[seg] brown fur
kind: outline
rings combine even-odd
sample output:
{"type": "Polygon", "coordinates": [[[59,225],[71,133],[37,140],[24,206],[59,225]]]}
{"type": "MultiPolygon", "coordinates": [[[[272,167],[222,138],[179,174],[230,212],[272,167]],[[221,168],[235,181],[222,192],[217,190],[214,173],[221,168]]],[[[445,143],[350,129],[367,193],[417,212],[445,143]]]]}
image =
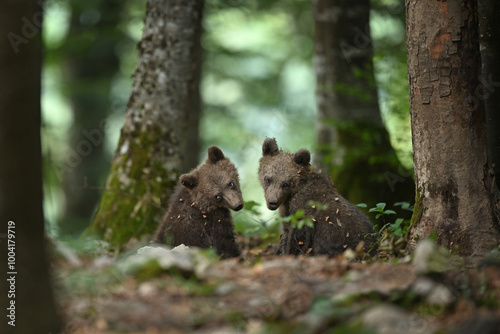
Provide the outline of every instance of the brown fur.
{"type": "MultiPolygon", "coordinates": [[[[289,222],[282,224],[283,232],[280,243],[278,254],[296,254],[305,253],[308,248],[312,248],[312,254],[322,254],[335,255],[340,254],[348,247],[354,249],[366,234],[373,232],[371,223],[367,217],[338,193],[330,180],[320,172],[313,170],[310,164],[310,151],[302,149],[294,154],[280,150],[274,138],[266,138],[263,144],[263,156],[260,160],[259,173],[259,178],[265,193],[266,204],[270,210],[278,209],[281,217],[288,216],[303,208],[306,217],[311,217],[314,223],[313,229],[305,226],[301,229],[293,228],[289,222]],[[308,204],[309,200],[328,205],[327,209],[321,210],[308,204]]],[[[366,244],[372,240],[364,240],[366,244]]]]}
{"type": "Polygon", "coordinates": [[[240,252],[235,241],[233,221],[229,209],[239,211],[243,206],[243,201],[239,183],[238,173],[234,165],[222,152],[219,148],[213,146],[208,149],[208,157],[206,162],[187,174],[182,175],[174,193],[171,197],[168,211],[156,232],[154,242],[165,243],[167,238],[173,247],[182,244],[204,248],[215,248],[218,254],[225,258],[239,256],[240,252]]]}

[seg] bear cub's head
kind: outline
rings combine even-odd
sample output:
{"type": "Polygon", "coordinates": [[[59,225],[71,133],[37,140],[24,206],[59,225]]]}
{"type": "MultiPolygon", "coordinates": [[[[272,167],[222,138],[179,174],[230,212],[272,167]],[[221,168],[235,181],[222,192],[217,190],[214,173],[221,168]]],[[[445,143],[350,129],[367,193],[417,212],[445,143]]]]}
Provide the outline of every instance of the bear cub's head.
{"type": "Polygon", "coordinates": [[[259,171],[259,179],[264,190],[267,207],[271,210],[275,210],[281,206],[292,194],[297,193],[300,184],[300,180],[308,173],[310,166],[310,152],[305,149],[301,149],[295,153],[284,152],[280,150],[274,138],[266,138],[263,144],[262,149],[263,156],[260,160],[259,171]]]}
{"type": "Polygon", "coordinates": [[[217,146],[211,146],[208,150],[208,157],[204,164],[201,165],[189,173],[181,175],[180,182],[190,193],[195,206],[206,212],[212,211],[218,208],[225,208],[237,211],[241,210],[244,204],[240,187],[238,173],[234,165],[223,153],[217,146]]]}

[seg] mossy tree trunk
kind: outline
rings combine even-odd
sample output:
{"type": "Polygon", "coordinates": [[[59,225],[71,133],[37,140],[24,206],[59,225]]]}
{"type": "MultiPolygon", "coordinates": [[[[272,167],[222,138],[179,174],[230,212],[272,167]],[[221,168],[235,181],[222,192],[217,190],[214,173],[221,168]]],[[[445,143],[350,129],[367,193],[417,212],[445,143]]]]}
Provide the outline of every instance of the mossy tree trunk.
{"type": "Polygon", "coordinates": [[[109,162],[104,156],[104,124],[112,106],[110,95],[112,82],[118,71],[120,63],[116,51],[117,43],[125,38],[124,34],[116,28],[121,19],[124,2],[120,0],[95,2],[71,1],[71,15],[69,37],[65,42],[62,51],[64,55],[66,79],[65,91],[70,99],[74,121],[71,127],[70,150],[68,154],[79,161],[75,166],[62,165],[58,171],[58,176],[62,179],[65,196],[64,216],[59,223],[59,234],[64,235],[79,235],[88,225],[89,220],[95,211],[100,196],[98,192],[85,187],[86,184],[96,186],[101,180],[109,166],[109,162]],[[96,22],[88,22],[80,18],[90,10],[97,11],[101,18],[96,22]],[[89,40],[89,35],[94,36],[89,40]]]}
{"type": "Polygon", "coordinates": [[[484,101],[487,122],[488,142],[488,151],[490,159],[495,176],[497,187],[500,187],[500,66],[498,66],[498,59],[500,59],[500,26],[497,21],[500,10],[500,1],[478,0],[479,14],[480,44],[482,67],[481,75],[482,79],[480,84],[475,91],[477,99],[484,101]]]}
{"type": "Polygon", "coordinates": [[[0,333],[62,333],[62,326],[56,310],[51,281],[44,228],[42,178],[42,160],[40,135],[41,117],[40,95],[41,91],[42,27],[43,8],[38,0],[0,1],[0,31],[4,32],[0,38],[0,79],[2,83],[0,91],[0,155],[2,159],[0,166],[0,265],[2,269],[0,276],[0,303],[2,314],[0,333]]]}
{"type": "Polygon", "coordinates": [[[167,202],[177,181],[183,162],[183,151],[186,146],[186,137],[185,133],[190,115],[197,112],[199,97],[199,82],[201,61],[200,42],[203,0],[148,0],[144,30],[139,47],[139,58],[134,77],[134,81],[125,121],[99,208],[90,231],[103,235],[104,239],[114,244],[122,245],[132,238],[153,232],[166,209],[167,202]]]}
{"type": "Polygon", "coordinates": [[[500,198],[487,160],[487,137],[484,107],[481,100],[475,96],[481,66],[477,20],[477,1],[471,0],[461,1],[407,0],[407,34],[408,64],[414,159],[418,207],[413,216],[409,248],[415,246],[415,239],[422,239],[435,232],[437,236],[437,242],[464,256],[470,256],[476,259],[497,245],[500,240],[500,198]]]}
{"type": "Polygon", "coordinates": [[[369,19],[370,6],[368,0],[354,1],[342,0],[338,1],[316,0],[313,3],[315,26],[315,64],[317,79],[316,95],[318,114],[318,151],[315,159],[315,163],[329,170],[336,186],[340,192],[353,203],[366,203],[372,207],[378,202],[385,202],[389,204],[400,201],[414,201],[414,183],[411,173],[407,172],[400,163],[391,145],[388,133],[384,126],[380,113],[372,59],[373,51],[370,34],[369,19]]]}

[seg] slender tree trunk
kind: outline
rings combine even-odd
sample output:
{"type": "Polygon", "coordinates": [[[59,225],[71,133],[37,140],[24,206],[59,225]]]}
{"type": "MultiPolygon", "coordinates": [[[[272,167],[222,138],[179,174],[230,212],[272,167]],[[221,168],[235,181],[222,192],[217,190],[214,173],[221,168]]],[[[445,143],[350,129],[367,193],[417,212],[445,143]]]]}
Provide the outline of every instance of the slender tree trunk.
{"type": "Polygon", "coordinates": [[[182,1],[178,0],[148,0],[147,10],[143,34],[139,47],[139,58],[134,77],[134,82],[125,121],[100,206],[90,231],[103,234],[105,239],[115,244],[123,244],[131,238],[153,232],[166,208],[168,198],[171,194],[182,167],[186,126],[193,108],[193,101],[199,100],[200,42],[203,1],[199,0],[182,1]]]}
{"type": "Polygon", "coordinates": [[[0,261],[1,265],[0,284],[1,315],[0,333],[61,333],[61,323],[56,311],[51,282],[44,235],[44,222],[42,202],[42,163],[40,133],[41,118],[40,107],[41,73],[41,31],[43,12],[40,1],[32,1],[20,0],[0,2],[0,29],[3,33],[0,38],[0,79],[2,83],[0,91],[0,155],[2,159],[0,166],[0,261]]]}
{"type": "Polygon", "coordinates": [[[500,1],[479,0],[479,16],[480,44],[482,67],[481,83],[475,92],[477,99],[484,100],[488,138],[488,152],[495,176],[497,187],[500,187],[500,66],[497,65],[500,58],[500,26],[498,23],[498,17],[500,13],[500,1]]]}
{"type": "Polygon", "coordinates": [[[201,97],[199,89],[200,81],[201,81],[202,53],[201,43],[197,41],[194,46],[193,52],[196,69],[194,70],[190,88],[191,92],[189,101],[187,101],[186,110],[188,119],[185,128],[184,137],[185,135],[184,146],[182,149],[183,155],[183,160],[181,170],[182,173],[186,173],[197,166],[199,163],[200,146],[199,123],[201,116],[201,97]]]}
{"type": "MultiPolygon", "coordinates": [[[[425,238],[434,230],[437,236],[437,242],[463,255],[476,258],[494,247],[500,239],[499,212],[500,206],[498,192],[488,166],[485,114],[482,101],[476,98],[475,91],[479,84],[480,67],[479,40],[477,21],[477,2],[473,0],[462,1],[452,0],[445,2],[430,0],[407,0],[407,38],[410,97],[415,173],[417,188],[415,211],[412,218],[411,240],[425,238]]],[[[411,242],[408,246],[413,247],[415,243],[411,242]]]]}
{"type": "MultiPolygon", "coordinates": [[[[200,163],[199,158],[200,148],[199,125],[201,114],[201,96],[197,95],[199,96],[194,96],[191,102],[192,106],[189,112],[186,130],[185,135],[185,144],[183,149],[184,157],[181,169],[181,173],[186,173],[193,169],[200,163]]],[[[200,79],[199,77],[194,80],[199,83],[200,79]]]]}
{"type": "Polygon", "coordinates": [[[59,232],[63,235],[79,235],[88,225],[99,201],[99,193],[86,187],[87,184],[95,186],[100,183],[104,171],[110,166],[104,155],[105,122],[111,108],[110,94],[112,81],[119,70],[119,61],[116,51],[117,43],[125,37],[116,29],[121,19],[123,0],[109,0],[96,3],[92,3],[76,1],[71,2],[72,12],[70,26],[69,39],[65,42],[64,51],[67,79],[65,91],[70,96],[74,120],[71,130],[70,153],[81,160],[74,168],[61,169],[58,175],[64,178],[65,208],[64,216],[59,224],[59,232]],[[81,19],[89,10],[98,12],[99,18],[97,22],[88,22],[81,19]],[[89,39],[90,34],[93,38],[89,39]]]}
{"type": "Polygon", "coordinates": [[[341,193],[354,203],[363,202],[373,206],[378,202],[412,201],[414,196],[414,183],[410,173],[405,172],[400,164],[390,143],[389,136],[382,121],[378,105],[378,96],[374,77],[372,57],[373,53],[370,33],[369,18],[370,5],[368,0],[354,1],[342,0],[338,1],[314,0],[315,38],[315,64],[317,79],[317,88],[316,93],[318,113],[318,150],[315,163],[331,170],[333,180],[341,193]]]}

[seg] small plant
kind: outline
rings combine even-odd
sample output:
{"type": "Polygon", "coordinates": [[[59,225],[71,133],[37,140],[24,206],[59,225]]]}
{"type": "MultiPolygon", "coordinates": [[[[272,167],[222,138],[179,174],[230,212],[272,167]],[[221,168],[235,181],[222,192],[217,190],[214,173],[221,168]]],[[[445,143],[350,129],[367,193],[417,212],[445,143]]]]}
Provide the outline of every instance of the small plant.
{"type": "MultiPolygon", "coordinates": [[[[376,213],[375,217],[376,221],[380,219],[380,223],[374,225],[374,229],[379,231],[370,235],[375,236],[380,235],[376,243],[371,246],[371,250],[378,246],[379,251],[383,251],[395,255],[400,255],[404,253],[404,249],[406,246],[406,240],[410,224],[410,221],[402,218],[396,218],[394,222],[388,222],[389,216],[398,214],[393,210],[386,209],[386,203],[377,203],[375,207],[369,209],[368,213],[376,213]]],[[[393,205],[398,206],[404,210],[413,211],[413,209],[408,202],[398,202],[393,205]]],[[[357,206],[360,207],[368,207],[363,202],[357,206]]]]}
{"type": "Polygon", "coordinates": [[[375,207],[369,209],[369,212],[377,212],[375,218],[378,219],[383,216],[392,215],[390,214],[395,214],[397,213],[393,210],[385,210],[386,204],[387,203],[377,203],[375,207]]]}
{"type": "MultiPolygon", "coordinates": [[[[314,227],[314,217],[305,217],[305,210],[301,209],[298,210],[292,215],[278,219],[279,222],[290,222],[293,228],[301,229],[305,226],[312,228],[314,227]]],[[[317,211],[323,211],[328,208],[328,204],[326,204],[310,200],[307,203],[309,206],[317,211]]]]}
{"type": "Polygon", "coordinates": [[[304,211],[305,210],[301,209],[299,210],[298,210],[292,215],[285,217],[279,218],[277,219],[281,222],[290,222],[293,228],[301,229],[305,226],[312,227],[310,228],[314,227],[314,223],[310,217],[304,217],[304,211]]]}
{"type": "Polygon", "coordinates": [[[254,201],[246,201],[243,210],[235,215],[234,220],[236,232],[242,235],[247,239],[258,237],[261,239],[263,244],[275,241],[279,238],[280,232],[280,227],[278,222],[273,219],[269,221],[263,220],[259,208],[260,208],[260,204],[254,201]]]}

